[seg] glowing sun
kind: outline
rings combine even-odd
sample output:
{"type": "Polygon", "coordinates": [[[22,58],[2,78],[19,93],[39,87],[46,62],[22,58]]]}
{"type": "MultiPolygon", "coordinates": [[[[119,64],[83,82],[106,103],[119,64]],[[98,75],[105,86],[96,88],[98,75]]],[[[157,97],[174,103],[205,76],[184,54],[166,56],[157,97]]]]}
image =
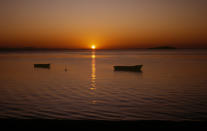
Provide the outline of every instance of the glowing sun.
{"type": "Polygon", "coordinates": [[[91,49],[96,49],[96,47],[97,46],[93,45],[92,44],[91,49]]]}

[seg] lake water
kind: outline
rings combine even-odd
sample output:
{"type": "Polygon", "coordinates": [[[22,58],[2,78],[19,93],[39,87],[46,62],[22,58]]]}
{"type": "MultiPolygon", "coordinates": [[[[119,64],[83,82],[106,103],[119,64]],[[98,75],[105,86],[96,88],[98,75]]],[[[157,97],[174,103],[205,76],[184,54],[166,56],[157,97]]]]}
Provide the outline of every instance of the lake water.
{"type": "Polygon", "coordinates": [[[42,52],[9,52],[0,53],[0,118],[41,119],[59,119],[82,120],[171,120],[175,121],[186,120],[207,120],[207,50],[173,50],[169,51],[165,50],[162,51],[156,50],[111,51],[76,51],[42,52]],[[142,72],[119,72],[113,71],[113,65],[136,65],[143,64],[142,72]],[[50,63],[52,68],[46,69],[34,68],[34,63],[50,63]]]}

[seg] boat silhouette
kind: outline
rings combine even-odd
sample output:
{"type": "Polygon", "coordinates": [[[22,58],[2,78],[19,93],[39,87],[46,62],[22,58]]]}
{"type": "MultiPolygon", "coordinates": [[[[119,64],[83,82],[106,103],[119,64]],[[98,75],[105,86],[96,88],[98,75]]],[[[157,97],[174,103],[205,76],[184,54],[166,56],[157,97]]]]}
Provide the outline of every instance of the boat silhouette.
{"type": "Polygon", "coordinates": [[[136,65],[134,66],[114,66],[114,70],[117,71],[134,71],[141,72],[141,67],[142,69],[143,65],[136,65]]]}
{"type": "Polygon", "coordinates": [[[49,69],[50,68],[50,64],[34,64],[34,68],[48,68],[49,69]]]}

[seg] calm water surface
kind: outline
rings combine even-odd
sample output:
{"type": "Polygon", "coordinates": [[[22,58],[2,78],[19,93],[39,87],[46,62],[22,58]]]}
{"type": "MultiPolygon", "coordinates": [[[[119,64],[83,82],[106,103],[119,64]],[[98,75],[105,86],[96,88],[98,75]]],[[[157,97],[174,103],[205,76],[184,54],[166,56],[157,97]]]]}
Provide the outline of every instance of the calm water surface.
{"type": "Polygon", "coordinates": [[[14,118],[33,119],[37,118],[50,119],[59,119],[86,120],[90,119],[101,120],[177,120],[207,120],[207,50],[174,50],[170,51],[146,50],[138,51],[98,51],[94,52],[88,51],[71,51],[49,52],[32,52],[0,53],[0,118],[14,118]],[[117,72],[113,71],[113,65],[135,65],[138,64],[143,64],[144,66],[141,73],[131,72],[117,72]],[[36,69],[32,66],[36,63],[51,63],[51,69],[36,69]]]}

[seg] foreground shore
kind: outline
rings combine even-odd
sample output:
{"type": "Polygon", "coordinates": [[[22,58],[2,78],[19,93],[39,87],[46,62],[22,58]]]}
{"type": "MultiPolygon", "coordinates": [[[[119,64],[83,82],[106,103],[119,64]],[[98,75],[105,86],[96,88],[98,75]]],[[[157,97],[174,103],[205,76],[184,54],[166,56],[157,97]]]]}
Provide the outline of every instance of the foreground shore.
{"type": "Polygon", "coordinates": [[[1,119],[1,127],[4,126],[7,128],[33,128],[31,129],[38,128],[64,128],[69,129],[73,128],[78,129],[123,129],[129,129],[133,128],[137,129],[144,128],[149,128],[153,129],[156,128],[160,128],[167,129],[165,128],[174,129],[186,128],[197,129],[207,129],[207,121],[162,121],[154,120],[150,121],[150,120],[130,121],[112,121],[92,120],[45,120],[39,119],[29,120],[9,119],[1,119]]]}

